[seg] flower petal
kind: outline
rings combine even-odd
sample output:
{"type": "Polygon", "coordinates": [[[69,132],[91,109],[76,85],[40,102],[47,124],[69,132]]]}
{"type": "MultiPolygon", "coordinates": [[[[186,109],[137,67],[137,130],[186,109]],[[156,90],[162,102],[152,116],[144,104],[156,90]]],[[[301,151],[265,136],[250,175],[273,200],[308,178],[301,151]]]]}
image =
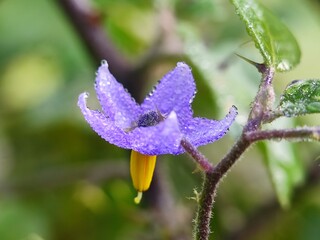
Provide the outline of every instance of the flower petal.
{"type": "Polygon", "coordinates": [[[225,118],[219,121],[212,120],[203,118],[194,118],[187,128],[181,129],[189,141],[195,146],[199,146],[204,145],[217,140],[224,136],[229,129],[229,128],[234,121],[237,114],[237,109],[234,105],[228,113],[225,118]]]}
{"type": "Polygon", "coordinates": [[[141,106],[144,112],[150,110],[159,110],[162,114],[167,115],[173,111],[177,114],[180,123],[185,119],[190,119],[193,113],[191,107],[191,103],[194,97],[196,90],[195,83],[191,71],[190,67],[184,63],[178,63],[176,68],[170,72],[165,75],[160,81],[153,92],[145,99],[141,106]]]}
{"type": "Polygon", "coordinates": [[[132,123],[136,121],[141,113],[140,107],[131,96],[127,91],[114,77],[109,71],[107,62],[103,60],[102,64],[98,70],[97,73],[95,85],[95,89],[103,111],[112,121],[115,121],[115,125],[122,129],[126,129],[130,128],[132,123]]]}
{"type": "Polygon", "coordinates": [[[78,101],[78,105],[80,108],[86,120],[90,125],[95,132],[103,138],[110,143],[118,146],[124,148],[130,149],[130,145],[128,139],[128,135],[123,131],[116,126],[115,126],[113,121],[100,112],[95,110],[91,110],[87,108],[86,103],[86,98],[88,97],[88,93],[82,93],[79,97],[78,101]]]}
{"type": "Polygon", "coordinates": [[[131,145],[132,149],[146,155],[174,154],[177,154],[179,148],[182,135],[180,131],[177,117],[175,112],[171,112],[167,118],[162,122],[155,126],[147,127],[143,127],[137,128],[132,131],[130,135],[131,141],[131,145]]]}

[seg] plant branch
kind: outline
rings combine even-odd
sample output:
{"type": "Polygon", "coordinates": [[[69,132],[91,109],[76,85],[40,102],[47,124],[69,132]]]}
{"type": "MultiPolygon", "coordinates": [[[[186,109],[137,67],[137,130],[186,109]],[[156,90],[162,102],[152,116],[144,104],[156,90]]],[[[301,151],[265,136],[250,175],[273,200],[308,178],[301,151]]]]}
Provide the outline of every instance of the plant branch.
{"type": "Polygon", "coordinates": [[[244,126],[242,134],[239,139],[225,156],[211,171],[205,172],[204,184],[200,195],[198,211],[196,216],[194,233],[195,233],[195,240],[208,240],[211,232],[210,228],[210,224],[215,194],[218,185],[221,180],[240,157],[252,143],[247,139],[246,134],[248,132],[256,131],[260,129],[267,112],[269,112],[274,101],[274,95],[272,83],[274,75],[274,68],[261,67],[262,75],[262,80],[257,94],[254,101],[249,115],[247,124],[244,126]]]}
{"type": "Polygon", "coordinates": [[[289,129],[271,130],[261,130],[249,132],[246,132],[245,135],[248,140],[248,141],[253,142],[263,140],[285,139],[290,140],[294,140],[296,139],[300,141],[303,140],[311,140],[320,141],[320,126],[316,126],[318,127],[306,127],[289,129]]]}
{"type": "Polygon", "coordinates": [[[202,191],[200,197],[198,211],[196,218],[195,225],[195,240],[207,240],[211,232],[210,227],[210,223],[215,194],[218,184],[222,178],[232,166],[236,161],[244,152],[248,148],[250,143],[242,136],[232,148],[228,154],[214,167],[212,171],[205,173],[205,177],[203,186],[202,191]]]}
{"type": "Polygon", "coordinates": [[[200,152],[188,141],[185,138],[181,140],[181,145],[185,150],[186,152],[190,154],[190,155],[198,164],[204,172],[208,172],[212,171],[214,167],[213,166],[211,162],[200,152]]]}
{"type": "Polygon", "coordinates": [[[244,131],[250,131],[255,130],[260,128],[262,123],[263,123],[263,119],[267,117],[269,112],[271,112],[271,109],[274,102],[274,90],[272,84],[273,79],[274,75],[275,72],[273,68],[269,67],[265,67],[264,70],[265,70],[262,74],[262,80],[257,94],[254,100],[251,110],[249,114],[247,128],[244,129],[244,131]]]}

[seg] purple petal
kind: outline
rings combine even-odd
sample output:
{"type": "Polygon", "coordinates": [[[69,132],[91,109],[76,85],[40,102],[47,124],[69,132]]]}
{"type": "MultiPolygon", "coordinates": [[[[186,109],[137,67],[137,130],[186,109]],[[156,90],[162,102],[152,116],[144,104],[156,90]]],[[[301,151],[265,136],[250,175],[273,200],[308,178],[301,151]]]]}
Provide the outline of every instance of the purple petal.
{"type": "Polygon", "coordinates": [[[128,139],[128,135],[123,131],[116,126],[115,126],[113,121],[100,112],[98,111],[88,109],[86,105],[86,98],[88,97],[88,93],[82,93],[79,97],[78,101],[78,105],[80,108],[86,120],[90,125],[95,132],[103,138],[110,143],[118,146],[124,148],[130,149],[130,145],[128,139]]]}
{"type": "Polygon", "coordinates": [[[131,96],[123,86],[118,82],[116,80],[110,72],[106,61],[103,61],[102,64],[98,70],[96,78],[95,87],[98,99],[99,99],[103,112],[113,121],[115,121],[115,125],[123,129],[130,128],[132,123],[136,121],[141,113],[140,107],[131,96]]]}
{"type": "Polygon", "coordinates": [[[230,110],[228,114],[225,118],[219,121],[212,120],[203,118],[195,118],[190,122],[189,126],[183,129],[182,130],[185,135],[190,142],[195,146],[199,146],[204,145],[217,140],[224,136],[229,129],[229,128],[234,121],[237,114],[237,109],[233,106],[230,110]]]}
{"type": "Polygon", "coordinates": [[[191,71],[190,67],[184,63],[178,63],[176,68],[164,76],[160,81],[153,92],[145,99],[141,106],[143,111],[154,110],[159,110],[163,115],[167,115],[173,111],[177,114],[180,124],[184,125],[184,122],[188,121],[192,116],[191,103],[195,94],[196,90],[195,83],[191,71]]]}
{"type": "Polygon", "coordinates": [[[132,149],[137,151],[143,154],[149,155],[170,154],[176,154],[179,148],[182,135],[179,129],[179,126],[176,114],[172,111],[169,116],[162,122],[155,126],[147,127],[143,127],[137,128],[131,132],[130,136],[131,140],[131,145],[132,149]]]}

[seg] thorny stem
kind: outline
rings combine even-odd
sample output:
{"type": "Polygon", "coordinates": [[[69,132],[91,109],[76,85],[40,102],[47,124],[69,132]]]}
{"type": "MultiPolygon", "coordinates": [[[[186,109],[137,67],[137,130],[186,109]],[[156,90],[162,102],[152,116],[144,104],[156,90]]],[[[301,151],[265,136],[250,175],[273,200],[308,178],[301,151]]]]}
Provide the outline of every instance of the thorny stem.
{"type": "Polygon", "coordinates": [[[225,174],[248,147],[251,144],[242,136],[232,148],[228,154],[224,157],[212,171],[205,173],[205,177],[203,186],[199,201],[199,205],[197,214],[195,222],[195,240],[207,240],[211,232],[210,227],[210,222],[212,215],[212,210],[215,194],[218,184],[222,178],[225,174]]]}
{"type": "MultiPolygon", "coordinates": [[[[264,71],[262,81],[257,94],[253,103],[251,111],[248,118],[248,121],[243,130],[242,134],[239,139],[225,156],[214,168],[209,171],[205,171],[205,177],[199,201],[198,211],[196,216],[194,232],[196,240],[207,240],[211,232],[210,227],[210,222],[212,215],[212,209],[216,190],[219,183],[222,178],[251,144],[252,142],[247,139],[246,132],[251,131],[256,131],[260,129],[264,118],[266,114],[270,109],[273,103],[274,94],[273,91],[272,82],[274,74],[273,68],[268,68],[267,67],[259,69],[264,71]]],[[[196,154],[190,154],[194,157],[203,154],[196,154]]],[[[199,163],[201,159],[194,159],[199,163]]]]}
{"type": "MultiPolygon", "coordinates": [[[[265,67],[266,68],[260,68],[260,70],[264,69],[262,81],[257,94],[253,103],[251,111],[249,115],[247,124],[244,126],[243,131],[239,139],[221,161],[214,167],[207,170],[203,167],[205,174],[204,182],[200,196],[198,210],[195,221],[195,227],[194,232],[196,240],[207,240],[211,232],[210,227],[210,222],[212,215],[212,209],[216,190],[219,183],[229,170],[252,143],[260,140],[273,139],[308,139],[320,141],[320,127],[307,127],[294,129],[274,130],[260,130],[263,123],[267,122],[266,119],[272,119],[270,114],[274,100],[274,93],[272,85],[272,81],[274,76],[274,69],[265,67]]],[[[207,161],[205,157],[194,148],[190,151],[183,145],[187,152],[201,165],[204,158],[207,161]],[[202,156],[199,158],[196,156],[202,156]]],[[[274,118],[279,117],[276,114],[274,118]]]]}

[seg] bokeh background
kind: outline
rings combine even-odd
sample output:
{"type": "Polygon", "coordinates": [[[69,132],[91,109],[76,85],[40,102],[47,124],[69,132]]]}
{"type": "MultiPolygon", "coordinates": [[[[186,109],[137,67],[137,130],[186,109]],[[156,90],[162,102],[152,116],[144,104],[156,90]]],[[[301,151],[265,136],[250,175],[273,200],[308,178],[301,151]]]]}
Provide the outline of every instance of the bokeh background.
{"type": "MultiPolygon", "coordinates": [[[[192,160],[185,154],[178,156],[160,156],[157,163],[157,172],[150,191],[144,197],[142,204],[137,206],[132,202],[135,195],[129,176],[129,152],[108,144],[93,132],[83,118],[76,104],[78,95],[86,90],[92,94],[88,104],[93,108],[98,108],[93,87],[95,72],[101,60],[106,59],[115,75],[139,101],[149,92],[154,84],[180,60],[191,64],[198,89],[193,105],[195,115],[218,119],[223,117],[233,103],[239,110],[239,116],[226,137],[200,149],[211,161],[216,162],[226,153],[241,131],[260,80],[258,72],[246,62],[233,55],[237,53],[255,61],[262,60],[246,32],[244,26],[235,14],[233,6],[227,1],[219,0],[133,0],[27,0],[0,0],[0,240],[66,240],[191,239],[192,222],[196,208],[194,191],[200,191],[201,176],[192,160]]],[[[263,239],[318,240],[320,235],[319,143],[306,142],[298,143],[273,142],[257,144],[247,152],[220,185],[216,200],[212,225],[213,239],[263,239]],[[277,182],[271,180],[268,170],[270,162],[275,164],[284,182],[277,195],[273,187],[277,182]],[[290,196],[291,202],[280,198],[284,195],[290,196]]],[[[290,72],[276,75],[275,86],[278,98],[287,84],[296,79],[319,78],[320,1],[290,0],[272,0],[265,3],[291,30],[297,38],[301,47],[302,57],[300,65],[290,72]]],[[[319,125],[319,114],[290,119],[279,119],[268,128],[310,125],[319,125]]]]}

